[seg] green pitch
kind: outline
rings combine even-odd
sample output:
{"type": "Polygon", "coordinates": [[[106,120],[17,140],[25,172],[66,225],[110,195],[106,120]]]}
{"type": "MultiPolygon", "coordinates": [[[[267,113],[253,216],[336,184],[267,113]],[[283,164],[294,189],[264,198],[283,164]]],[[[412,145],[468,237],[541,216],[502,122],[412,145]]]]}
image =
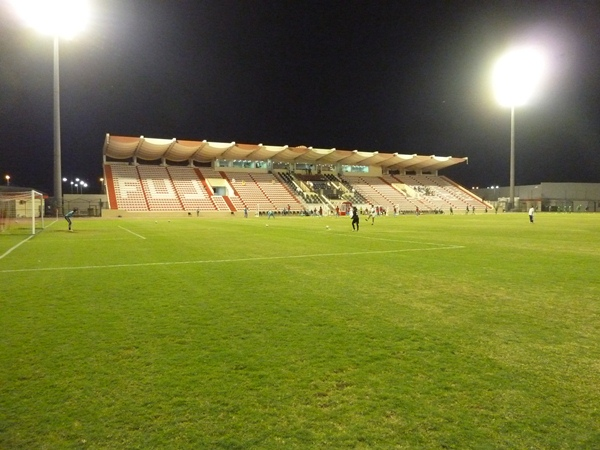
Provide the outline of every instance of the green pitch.
{"type": "Polygon", "coordinates": [[[527,214],[480,214],[474,215],[407,216],[378,218],[373,226],[362,219],[360,232],[352,232],[349,218],[278,217],[269,221],[265,218],[120,220],[76,219],[70,234],[63,219],[15,249],[22,237],[0,238],[0,449],[111,448],[299,448],[600,448],[600,216],[591,214],[536,214],[536,224],[529,224],[527,214]]]}

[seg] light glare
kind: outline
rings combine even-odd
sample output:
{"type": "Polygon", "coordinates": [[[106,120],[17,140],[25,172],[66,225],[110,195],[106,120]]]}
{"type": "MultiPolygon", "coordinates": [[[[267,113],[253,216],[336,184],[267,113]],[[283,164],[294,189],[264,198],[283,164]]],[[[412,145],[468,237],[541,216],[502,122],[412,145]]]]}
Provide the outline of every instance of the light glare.
{"type": "Polygon", "coordinates": [[[532,47],[525,47],[511,51],[507,53],[499,59],[495,66],[493,80],[497,100],[501,105],[514,107],[523,105],[528,102],[535,92],[541,81],[544,73],[545,65],[545,59],[541,51],[532,47]]]}
{"type": "Polygon", "coordinates": [[[13,0],[13,4],[17,12],[28,25],[44,34],[66,38],[71,38],[85,28],[90,14],[88,1],[84,0],[13,0]]]}

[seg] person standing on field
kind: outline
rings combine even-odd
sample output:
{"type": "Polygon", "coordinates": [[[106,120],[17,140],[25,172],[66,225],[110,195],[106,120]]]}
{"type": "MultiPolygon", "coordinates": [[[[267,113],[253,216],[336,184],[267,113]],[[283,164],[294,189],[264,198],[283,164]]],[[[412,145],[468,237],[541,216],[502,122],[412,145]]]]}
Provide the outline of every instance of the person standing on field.
{"type": "Polygon", "coordinates": [[[534,215],[535,209],[532,205],[532,207],[530,207],[529,212],[528,211],[530,223],[534,223],[534,215]]]}
{"type": "Polygon", "coordinates": [[[375,211],[375,207],[373,206],[370,207],[372,208],[367,208],[367,223],[372,217],[374,223],[375,211]]]}
{"type": "Polygon", "coordinates": [[[65,214],[65,218],[68,223],[68,230],[71,231],[72,231],[72,223],[71,219],[73,216],[78,210],[78,208],[73,208],[75,209],[71,210],[65,214]]]}
{"type": "Polygon", "coordinates": [[[356,207],[353,207],[352,212],[352,226],[353,230],[358,231],[359,231],[359,215],[358,211],[356,207]]]}

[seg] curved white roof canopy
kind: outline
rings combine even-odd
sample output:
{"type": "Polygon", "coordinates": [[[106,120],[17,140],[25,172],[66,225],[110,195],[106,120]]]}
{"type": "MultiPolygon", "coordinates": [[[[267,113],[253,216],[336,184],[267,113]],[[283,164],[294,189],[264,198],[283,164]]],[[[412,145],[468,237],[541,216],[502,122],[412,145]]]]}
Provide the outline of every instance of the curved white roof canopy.
{"type": "Polygon", "coordinates": [[[372,152],[353,150],[324,149],[302,146],[283,146],[256,144],[226,143],[204,141],[195,141],[138,137],[114,136],[107,134],[104,142],[103,155],[115,159],[129,159],[134,157],[145,160],[158,160],[163,158],[176,162],[191,160],[198,162],[209,162],[215,159],[263,161],[270,159],[276,162],[291,162],[315,164],[334,164],[376,166],[391,169],[433,171],[468,161],[467,157],[460,157],[372,152]]]}

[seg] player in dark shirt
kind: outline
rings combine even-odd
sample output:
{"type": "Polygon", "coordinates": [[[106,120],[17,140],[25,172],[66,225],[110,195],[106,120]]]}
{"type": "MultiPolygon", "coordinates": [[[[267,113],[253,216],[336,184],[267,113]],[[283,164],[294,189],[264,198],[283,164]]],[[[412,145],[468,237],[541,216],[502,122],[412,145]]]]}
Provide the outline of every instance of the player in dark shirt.
{"type": "Polygon", "coordinates": [[[359,215],[358,211],[356,207],[353,207],[352,212],[352,226],[353,230],[359,231],[359,215]]]}

